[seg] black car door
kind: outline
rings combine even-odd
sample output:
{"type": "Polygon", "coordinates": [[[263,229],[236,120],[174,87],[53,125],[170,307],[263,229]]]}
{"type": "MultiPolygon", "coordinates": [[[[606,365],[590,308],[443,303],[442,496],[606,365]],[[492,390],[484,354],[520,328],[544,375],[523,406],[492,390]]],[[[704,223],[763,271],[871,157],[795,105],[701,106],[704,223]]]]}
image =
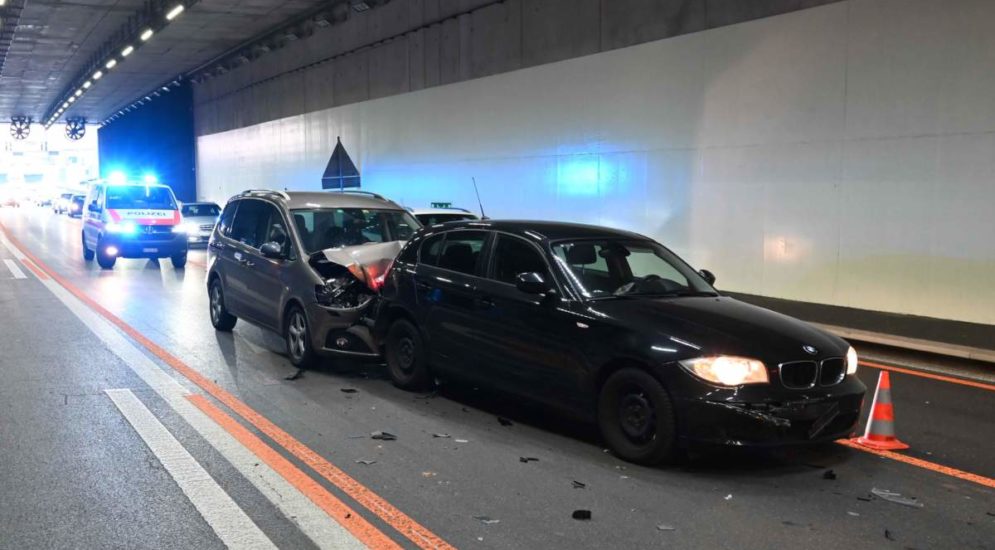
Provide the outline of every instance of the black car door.
{"type": "Polygon", "coordinates": [[[540,245],[514,235],[498,233],[492,248],[486,279],[479,283],[476,316],[480,330],[488,336],[476,343],[476,359],[488,373],[488,377],[504,388],[565,408],[572,408],[581,402],[582,394],[580,390],[584,375],[584,359],[580,354],[585,336],[580,318],[573,313],[552,273],[551,267],[540,245]],[[544,295],[521,292],[514,283],[520,273],[539,273],[555,293],[544,295]]]}
{"type": "Polygon", "coordinates": [[[433,363],[439,371],[451,371],[473,378],[475,347],[480,336],[475,317],[477,298],[477,285],[481,281],[482,259],[489,232],[476,230],[453,230],[445,233],[445,238],[441,242],[429,240],[423,248],[422,259],[415,271],[415,285],[420,312],[432,355],[433,363]],[[434,255],[429,257],[424,253],[427,248],[432,249],[434,255]]]}

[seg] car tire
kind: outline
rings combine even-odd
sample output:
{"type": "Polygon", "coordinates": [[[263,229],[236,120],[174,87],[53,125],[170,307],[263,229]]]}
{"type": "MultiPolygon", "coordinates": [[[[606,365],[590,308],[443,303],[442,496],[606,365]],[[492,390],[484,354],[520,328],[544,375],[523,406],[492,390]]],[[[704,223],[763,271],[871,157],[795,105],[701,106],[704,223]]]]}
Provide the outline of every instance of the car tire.
{"type": "Polygon", "coordinates": [[[212,325],[216,330],[223,332],[230,332],[234,327],[238,319],[229,313],[224,302],[224,292],[220,279],[215,278],[209,286],[209,312],[212,325]]]}
{"type": "Polygon", "coordinates": [[[428,356],[421,333],[415,325],[406,319],[398,319],[391,324],[388,330],[385,345],[385,354],[389,375],[394,385],[402,389],[415,391],[429,388],[434,382],[428,362],[428,356]]]}
{"type": "Polygon", "coordinates": [[[182,253],[171,256],[170,259],[172,264],[175,269],[183,269],[187,262],[187,252],[185,249],[182,253]]]}
{"type": "Polygon", "coordinates": [[[82,253],[84,261],[89,262],[93,260],[96,254],[88,248],[86,243],[85,234],[83,234],[81,238],[82,242],[82,253]]]}
{"type": "Polygon", "coordinates": [[[672,402],[664,386],[648,372],[637,368],[623,368],[610,375],[602,386],[598,398],[598,423],[601,434],[610,449],[622,459],[639,464],[652,465],[673,460],[676,456],[676,423],[672,402]]]}
{"type": "Polygon", "coordinates": [[[284,334],[287,352],[292,364],[302,369],[313,367],[317,362],[317,355],[313,348],[310,335],[310,325],[305,312],[299,305],[293,305],[288,311],[285,319],[284,334]]]}
{"type": "Polygon", "coordinates": [[[97,246],[95,253],[98,264],[101,268],[107,270],[112,269],[115,265],[117,257],[106,254],[106,247],[102,241],[98,239],[97,246]]]}

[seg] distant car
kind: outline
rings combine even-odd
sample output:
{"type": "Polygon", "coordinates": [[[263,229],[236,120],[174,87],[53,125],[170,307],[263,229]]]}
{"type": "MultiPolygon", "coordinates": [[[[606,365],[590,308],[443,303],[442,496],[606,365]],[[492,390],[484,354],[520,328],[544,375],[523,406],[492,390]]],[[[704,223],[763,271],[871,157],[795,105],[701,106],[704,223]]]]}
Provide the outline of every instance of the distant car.
{"type": "Polygon", "coordinates": [[[458,208],[433,208],[431,209],[411,209],[412,214],[422,225],[427,226],[454,221],[477,220],[481,218],[469,210],[458,208]]]}
{"type": "Polygon", "coordinates": [[[399,205],[378,195],[356,191],[326,192],[247,191],[229,200],[209,242],[207,283],[212,325],[219,331],[231,331],[239,318],[283,335],[290,361],[299,368],[313,364],[321,356],[334,355],[353,358],[379,358],[364,316],[373,302],[384,274],[403,244],[420,228],[418,221],[399,205]]]}
{"type": "Polygon", "coordinates": [[[9,196],[0,200],[0,206],[9,207],[19,207],[20,205],[19,201],[13,196],[9,196]]]}
{"type": "Polygon", "coordinates": [[[71,193],[63,193],[58,196],[52,204],[53,210],[56,214],[62,214],[68,212],[69,207],[73,194],[71,193]]]}
{"type": "Polygon", "coordinates": [[[85,195],[72,195],[71,197],[66,211],[69,216],[75,218],[83,216],[83,207],[85,199],[85,195]]]}
{"type": "Polygon", "coordinates": [[[183,228],[188,238],[188,245],[207,245],[217,220],[221,213],[221,208],[217,204],[209,202],[192,202],[181,204],[181,212],[183,228]]]}
{"type": "Polygon", "coordinates": [[[857,376],[857,354],[844,340],[798,320],[721,295],[713,286],[713,274],[695,270],[662,245],[642,235],[600,227],[551,222],[481,221],[426,227],[407,243],[385,278],[375,316],[375,337],[383,344],[389,375],[398,387],[421,390],[439,379],[458,379],[533,400],[595,422],[605,442],[621,458],[646,465],[669,459],[680,446],[695,443],[737,446],[762,446],[827,441],[851,435],[858,421],[866,388],[857,376]]]}

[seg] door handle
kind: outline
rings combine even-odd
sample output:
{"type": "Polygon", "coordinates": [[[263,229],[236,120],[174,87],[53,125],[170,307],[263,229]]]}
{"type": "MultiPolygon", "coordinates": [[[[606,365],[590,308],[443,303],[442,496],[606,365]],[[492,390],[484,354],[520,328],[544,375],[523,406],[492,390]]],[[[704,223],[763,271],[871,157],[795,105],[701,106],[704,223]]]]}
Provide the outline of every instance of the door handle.
{"type": "Polygon", "coordinates": [[[244,258],[238,258],[238,263],[246,267],[252,267],[256,264],[254,262],[248,259],[244,258]]]}
{"type": "Polygon", "coordinates": [[[489,297],[479,297],[475,300],[479,308],[486,309],[491,309],[496,305],[493,299],[489,297]]]}
{"type": "Polygon", "coordinates": [[[429,284],[421,281],[416,281],[415,284],[416,289],[422,291],[428,291],[432,289],[432,285],[429,284]]]}

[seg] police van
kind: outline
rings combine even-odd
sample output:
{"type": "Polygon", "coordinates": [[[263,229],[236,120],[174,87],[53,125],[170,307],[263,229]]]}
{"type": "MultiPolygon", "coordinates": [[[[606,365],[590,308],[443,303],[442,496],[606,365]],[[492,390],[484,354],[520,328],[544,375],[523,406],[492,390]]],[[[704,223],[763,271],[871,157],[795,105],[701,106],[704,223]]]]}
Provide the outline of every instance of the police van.
{"type": "Polygon", "coordinates": [[[84,203],[82,239],[83,258],[87,261],[96,259],[101,268],[112,269],[118,258],[170,258],[174,267],[181,268],[185,266],[187,258],[187,238],[176,198],[168,186],[159,184],[99,182],[92,184],[84,203]]]}

